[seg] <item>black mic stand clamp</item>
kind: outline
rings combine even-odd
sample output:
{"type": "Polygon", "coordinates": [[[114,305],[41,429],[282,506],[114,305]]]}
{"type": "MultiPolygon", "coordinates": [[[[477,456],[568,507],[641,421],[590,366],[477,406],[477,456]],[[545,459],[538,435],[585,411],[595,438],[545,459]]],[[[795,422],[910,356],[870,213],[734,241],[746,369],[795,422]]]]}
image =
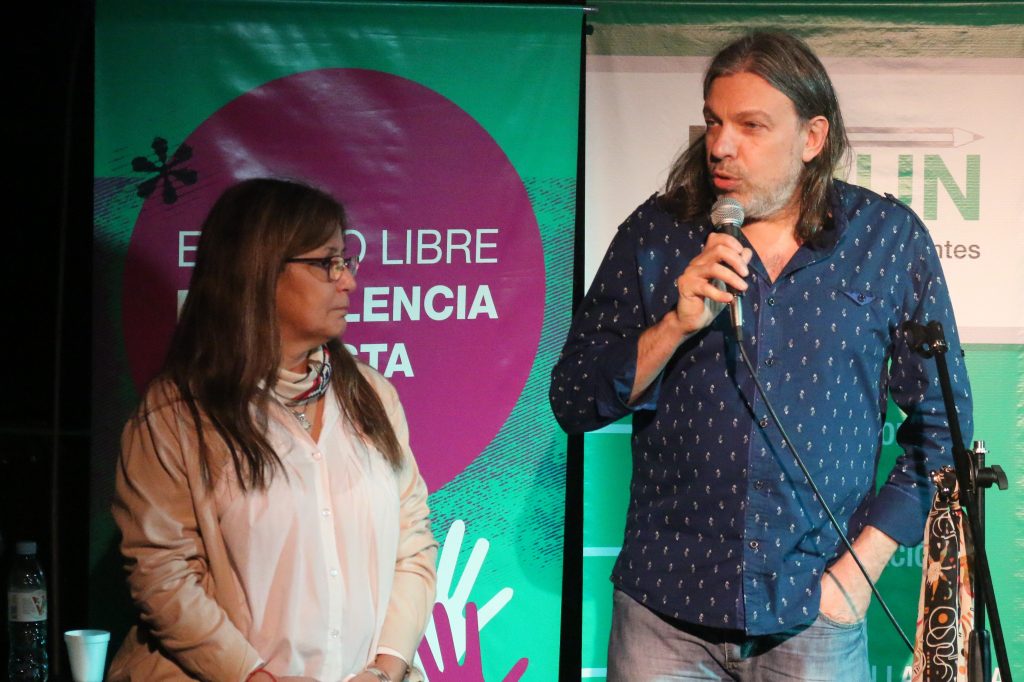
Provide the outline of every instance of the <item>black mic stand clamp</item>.
{"type": "Polygon", "coordinates": [[[975,598],[975,619],[968,650],[968,682],[988,682],[991,678],[990,643],[989,633],[985,629],[985,613],[989,614],[992,624],[995,651],[1001,677],[1004,682],[1012,682],[1011,674],[985,546],[984,525],[984,490],[995,484],[1001,491],[1008,488],[1007,476],[999,465],[985,466],[986,449],[983,441],[974,441],[974,450],[969,450],[964,447],[945,356],[948,348],[941,323],[934,320],[925,325],[910,321],[904,322],[902,330],[911,349],[922,357],[935,359],[953,446],[953,457],[962,505],[967,512],[974,549],[974,565],[972,573],[972,586],[975,598]]]}

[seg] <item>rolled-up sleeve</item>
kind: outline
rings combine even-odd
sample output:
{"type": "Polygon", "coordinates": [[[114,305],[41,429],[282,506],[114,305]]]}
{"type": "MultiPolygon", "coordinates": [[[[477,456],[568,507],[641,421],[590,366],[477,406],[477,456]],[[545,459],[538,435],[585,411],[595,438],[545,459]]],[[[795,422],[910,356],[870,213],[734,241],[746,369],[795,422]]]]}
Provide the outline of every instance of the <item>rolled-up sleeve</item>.
{"type": "MultiPolygon", "coordinates": [[[[903,545],[914,545],[920,542],[934,490],[929,473],[952,462],[953,443],[939,380],[936,360],[923,357],[914,352],[901,328],[897,330],[890,368],[890,395],[906,416],[897,433],[897,442],[903,450],[871,505],[866,521],[903,545]]],[[[911,251],[908,272],[911,282],[909,297],[905,304],[904,319],[924,325],[935,320],[942,324],[948,348],[945,356],[963,438],[969,443],[973,431],[972,394],[948,289],[934,245],[924,226],[911,213],[913,239],[908,247],[911,251]]]]}
{"type": "Polygon", "coordinates": [[[633,411],[653,408],[656,403],[661,379],[660,375],[637,401],[629,402],[636,371],[639,337],[646,328],[646,311],[640,289],[642,285],[637,257],[637,223],[643,219],[644,210],[653,210],[653,197],[621,225],[608,249],[591,286],[578,307],[558,361],[552,371],[549,399],[556,420],[569,433],[589,431],[613,422],[633,411]]]}

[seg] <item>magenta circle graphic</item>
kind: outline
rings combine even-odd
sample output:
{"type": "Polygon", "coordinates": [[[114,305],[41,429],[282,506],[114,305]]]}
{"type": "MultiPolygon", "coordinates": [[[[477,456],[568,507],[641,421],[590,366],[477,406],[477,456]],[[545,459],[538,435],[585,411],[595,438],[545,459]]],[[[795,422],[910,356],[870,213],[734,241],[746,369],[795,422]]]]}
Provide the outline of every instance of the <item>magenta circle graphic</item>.
{"type": "Polygon", "coordinates": [[[194,152],[187,165],[199,175],[196,185],[180,188],[177,202],[165,204],[158,190],[144,202],[130,239],[124,273],[123,324],[132,379],[139,390],[159,369],[175,323],[179,301],[187,290],[199,227],[212,204],[224,189],[240,179],[263,176],[299,179],[329,191],[346,205],[350,226],[348,249],[362,252],[363,258],[344,341],[362,361],[374,365],[396,385],[405,407],[414,452],[431,492],[448,482],[480,454],[506,421],[530,373],[540,336],[544,301],[544,260],[539,230],[524,184],[500,146],[469,114],[440,94],[413,81],[380,71],[324,68],[278,79],[237,97],[198,126],[185,142],[194,152]]]}

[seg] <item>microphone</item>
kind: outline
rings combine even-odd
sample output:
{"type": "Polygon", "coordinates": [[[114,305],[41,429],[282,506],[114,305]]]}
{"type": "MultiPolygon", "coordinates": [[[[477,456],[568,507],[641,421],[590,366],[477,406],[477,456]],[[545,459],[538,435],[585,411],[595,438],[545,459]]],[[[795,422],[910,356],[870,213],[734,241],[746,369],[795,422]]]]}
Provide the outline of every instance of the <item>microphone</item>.
{"type": "MultiPolygon", "coordinates": [[[[724,197],[717,200],[712,207],[711,214],[711,220],[715,229],[739,239],[740,235],[740,229],[744,221],[744,209],[738,200],[728,197],[724,197]]],[[[741,301],[742,293],[731,286],[726,285],[728,292],[733,295],[733,300],[729,303],[731,319],[738,341],[742,341],[743,337],[742,327],[743,319],[741,301]]]]}

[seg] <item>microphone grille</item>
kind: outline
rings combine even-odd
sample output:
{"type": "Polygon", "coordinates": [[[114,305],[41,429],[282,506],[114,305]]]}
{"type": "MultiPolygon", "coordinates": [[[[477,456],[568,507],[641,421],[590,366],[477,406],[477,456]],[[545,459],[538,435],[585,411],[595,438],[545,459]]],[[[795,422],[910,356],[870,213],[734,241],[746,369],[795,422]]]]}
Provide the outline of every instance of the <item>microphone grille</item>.
{"type": "Polygon", "coordinates": [[[741,227],[744,221],[744,209],[740,202],[733,198],[729,197],[724,197],[717,200],[712,207],[711,214],[711,221],[715,227],[720,227],[724,225],[732,225],[737,227],[741,227]]]}

